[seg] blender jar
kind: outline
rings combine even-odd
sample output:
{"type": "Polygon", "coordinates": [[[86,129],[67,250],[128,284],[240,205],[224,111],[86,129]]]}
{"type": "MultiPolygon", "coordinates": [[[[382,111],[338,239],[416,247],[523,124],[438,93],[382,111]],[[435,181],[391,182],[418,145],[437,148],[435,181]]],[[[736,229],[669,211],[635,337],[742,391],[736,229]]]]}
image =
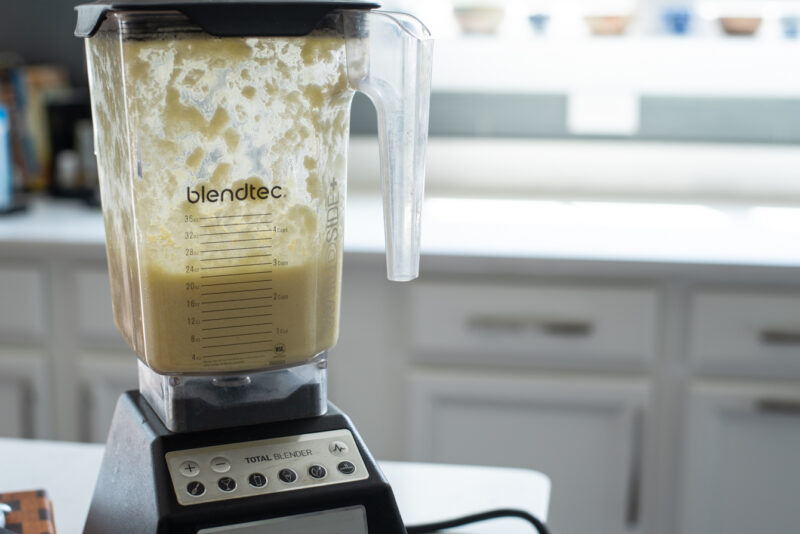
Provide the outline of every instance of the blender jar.
{"type": "Polygon", "coordinates": [[[140,360],[140,386],[145,397],[172,430],[324,414],[326,351],[337,343],[350,105],[355,89],[369,94],[378,108],[390,279],[409,280],[416,276],[429,91],[431,41],[423,25],[411,17],[370,11],[376,5],[364,2],[243,2],[233,6],[215,2],[97,2],[80,6],[77,34],[85,38],[115,323],[140,360]],[[238,408],[272,403],[272,409],[256,414],[238,408]]]}

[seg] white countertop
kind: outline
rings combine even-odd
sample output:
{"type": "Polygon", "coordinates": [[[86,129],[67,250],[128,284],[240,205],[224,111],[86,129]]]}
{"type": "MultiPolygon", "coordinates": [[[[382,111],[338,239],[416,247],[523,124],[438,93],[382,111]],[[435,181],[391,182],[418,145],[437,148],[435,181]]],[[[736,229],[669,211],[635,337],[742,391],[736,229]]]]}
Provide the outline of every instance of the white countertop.
{"type": "MultiPolygon", "coordinates": [[[[497,258],[533,258],[672,263],[800,267],[800,208],[786,207],[569,201],[427,198],[423,212],[422,255],[497,258]]],[[[104,231],[100,211],[73,202],[40,200],[32,204],[28,211],[0,218],[0,245],[30,244],[104,245],[104,231]]],[[[382,254],[384,249],[381,204],[377,197],[350,195],[347,206],[344,250],[349,252],[382,254]]]]}
{"type": "MultiPolygon", "coordinates": [[[[404,521],[409,525],[449,519],[472,513],[500,508],[523,509],[546,522],[551,488],[549,479],[542,474],[531,470],[396,462],[381,462],[381,467],[392,486],[404,521]]],[[[83,527],[104,450],[103,445],[9,439],[0,438],[0,493],[4,492],[45,489],[53,502],[56,525],[59,534],[79,534],[83,527]]],[[[499,519],[454,530],[476,534],[530,534],[532,527],[518,519],[499,519]]]]}

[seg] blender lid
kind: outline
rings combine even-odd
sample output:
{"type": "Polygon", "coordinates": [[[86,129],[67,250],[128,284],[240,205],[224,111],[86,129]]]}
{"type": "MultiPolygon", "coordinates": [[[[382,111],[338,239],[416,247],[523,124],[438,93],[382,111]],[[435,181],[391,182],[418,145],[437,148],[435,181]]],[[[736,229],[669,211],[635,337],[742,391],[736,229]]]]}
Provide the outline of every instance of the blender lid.
{"type": "Polygon", "coordinates": [[[381,6],[368,0],[296,0],[292,1],[268,0],[131,0],[116,2],[105,0],[98,0],[74,7],[77,13],[76,37],[93,37],[109,12],[178,11],[209,34],[220,37],[273,36],[299,36],[309,34],[327,14],[336,9],[355,9],[370,10],[381,6]]]}

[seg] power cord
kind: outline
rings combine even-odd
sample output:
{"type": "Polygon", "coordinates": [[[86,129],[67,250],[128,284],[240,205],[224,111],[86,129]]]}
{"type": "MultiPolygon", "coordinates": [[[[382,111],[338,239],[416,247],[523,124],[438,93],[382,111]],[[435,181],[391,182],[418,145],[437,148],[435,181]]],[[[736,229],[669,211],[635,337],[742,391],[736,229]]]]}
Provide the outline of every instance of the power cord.
{"type": "Polygon", "coordinates": [[[513,517],[519,518],[527,521],[533,525],[539,534],[549,534],[549,530],[544,523],[530,513],[521,510],[509,509],[499,509],[465,516],[449,520],[432,523],[418,525],[408,526],[406,528],[408,534],[422,534],[435,533],[445,529],[449,529],[469,524],[498,518],[513,517]]]}

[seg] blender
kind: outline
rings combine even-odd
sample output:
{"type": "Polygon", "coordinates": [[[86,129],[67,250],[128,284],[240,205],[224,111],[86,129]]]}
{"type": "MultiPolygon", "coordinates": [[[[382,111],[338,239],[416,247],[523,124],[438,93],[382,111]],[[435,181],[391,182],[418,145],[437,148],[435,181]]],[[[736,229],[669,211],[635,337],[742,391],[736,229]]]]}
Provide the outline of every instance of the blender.
{"type": "Polygon", "coordinates": [[[327,351],[337,343],[350,104],[355,91],[363,92],[375,102],[378,118],[389,280],[408,281],[418,275],[419,235],[430,90],[432,40],[425,26],[409,15],[377,11],[378,5],[367,1],[132,0],[121,2],[98,1],[77,6],[76,36],[85,38],[115,324],[139,359],[139,390],[125,393],[117,405],[84,534],[162,534],[405,533],[390,487],[349,419],[326,399],[327,351]]]}

